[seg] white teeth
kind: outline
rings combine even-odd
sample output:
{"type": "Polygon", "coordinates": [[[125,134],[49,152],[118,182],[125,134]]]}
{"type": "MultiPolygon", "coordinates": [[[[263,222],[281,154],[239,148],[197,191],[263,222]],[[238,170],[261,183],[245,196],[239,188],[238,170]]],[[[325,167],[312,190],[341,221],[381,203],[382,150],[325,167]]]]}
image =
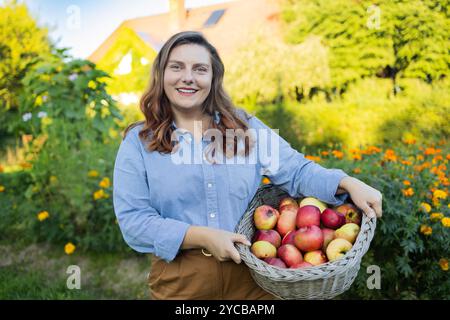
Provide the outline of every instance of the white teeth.
{"type": "Polygon", "coordinates": [[[195,90],[189,90],[181,89],[177,89],[177,91],[185,93],[194,93],[197,91],[195,90]]]}

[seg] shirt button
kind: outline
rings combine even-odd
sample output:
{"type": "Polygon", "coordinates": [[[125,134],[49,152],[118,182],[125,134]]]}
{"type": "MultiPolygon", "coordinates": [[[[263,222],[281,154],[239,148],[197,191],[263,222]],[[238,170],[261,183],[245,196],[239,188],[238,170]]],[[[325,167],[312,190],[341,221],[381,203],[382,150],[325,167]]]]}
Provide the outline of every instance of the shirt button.
{"type": "Polygon", "coordinates": [[[191,143],[189,142],[191,142],[191,138],[190,137],[186,137],[187,142],[191,143]]]}
{"type": "Polygon", "coordinates": [[[212,183],[208,183],[207,185],[209,189],[210,188],[212,187],[212,183]]]}
{"type": "Polygon", "coordinates": [[[210,213],[210,217],[213,218],[215,218],[215,213],[210,213]]]}

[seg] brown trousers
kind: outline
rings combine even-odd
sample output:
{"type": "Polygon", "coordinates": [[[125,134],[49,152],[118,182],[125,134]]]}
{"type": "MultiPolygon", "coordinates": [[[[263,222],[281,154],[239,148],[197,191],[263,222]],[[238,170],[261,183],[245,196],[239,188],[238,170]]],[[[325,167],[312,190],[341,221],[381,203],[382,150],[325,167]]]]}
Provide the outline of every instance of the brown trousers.
{"type": "Polygon", "coordinates": [[[277,298],[275,297],[258,286],[252,278],[248,268],[243,261],[238,265],[233,260],[220,262],[215,257],[205,255],[201,249],[193,249],[189,250],[182,250],[180,254],[172,261],[169,263],[152,254],[152,265],[148,280],[150,292],[150,298],[156,300],[272,300],[277,298]]]}

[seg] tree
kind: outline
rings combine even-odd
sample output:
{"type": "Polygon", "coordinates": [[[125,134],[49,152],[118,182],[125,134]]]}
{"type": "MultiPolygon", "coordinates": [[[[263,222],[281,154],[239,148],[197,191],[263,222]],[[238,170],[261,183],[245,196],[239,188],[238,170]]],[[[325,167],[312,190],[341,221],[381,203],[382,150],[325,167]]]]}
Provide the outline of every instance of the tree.
{"type": "Polygon", "coordinates": [[[364,77],[379,76],[391,78],[396,89],[398,78],[419,78],[429,82],[447,75],[449,67],[449,34],[448,1],[414,0],[410,1],[396,0],[379,0],[375,6],[372,1],[360,0],[349,1],[345,0],[328,1],[324,0],[284,0],[283,5],[283,17],[287,42],[300,43],[311,34],[321,36],[325,45],[329,48],[329,57],[331,73],[331,91],[342,93],[349,83],[364,77]]]}
{"type": "Polygon", "coordinates": [[[15,1],[8,0],[4,6],[0,7],[0,124],[0,135],[12,134],[13,123],[22,119],[18,113],[19,105],[18,97],[23,89],[22,80],[33,65],[38,61],[49,55],[51,51],[52,45],[48,37],[48,29],[39,27],[24,4],[19,4],[15,1]]]}

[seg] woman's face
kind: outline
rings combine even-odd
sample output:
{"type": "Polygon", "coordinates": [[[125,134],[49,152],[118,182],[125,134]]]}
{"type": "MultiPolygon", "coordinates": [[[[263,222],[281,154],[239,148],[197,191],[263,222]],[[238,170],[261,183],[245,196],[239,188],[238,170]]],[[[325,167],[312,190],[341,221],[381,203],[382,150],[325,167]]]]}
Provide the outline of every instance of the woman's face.
{"type": "Polygon", "coordinates": [[[176,108],[185,111],[200,108],[210,92],[212,80],[212,69],[209,51],[202,46],[194,44],[185,44],[172,49],[164,73],[164,91],[172,106],[176,108]]]}

